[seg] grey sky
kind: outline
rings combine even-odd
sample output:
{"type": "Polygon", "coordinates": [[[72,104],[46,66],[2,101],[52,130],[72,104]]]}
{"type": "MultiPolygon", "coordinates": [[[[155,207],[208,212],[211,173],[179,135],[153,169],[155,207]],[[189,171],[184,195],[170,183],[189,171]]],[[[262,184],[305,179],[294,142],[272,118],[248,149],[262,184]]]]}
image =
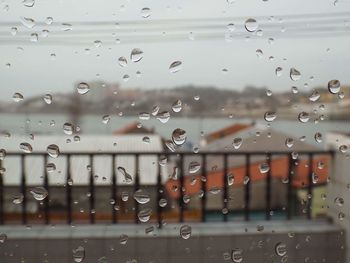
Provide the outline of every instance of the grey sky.
{"type": "Polygon", "coordinates": [[[325,85],[331,79],[338,79],[344,84],[350,84],[350,78],[348,73],[350,54],[348,50],[350,42],[350,29],[344,13],[350,14],[350,2],[340,0],[336,6],[330,0],[270,0],[266,2],[259,0],[237,0],[229,5],[225,0],[215,1],[206,1],[202,0],[186,1],[147,0],[141,1],[111,1],[73,0],[67,1],[37,0],[32,8],[24,7],[21,0],[15,1],[6,0],[0,4],[0,58],[1,100],[8,100],[14,92],[21,92],[25,96],[62,91],[72,91],[73,83],[79,80],[88,82],[97,79],[96,74],[100,74],[100,79],[110,82],[118,82],[124,87],[170,87],[189,84],[202,85],[239,89],[247,85],[267,86],[274,90],[284,90],[296,85],[303,89],[304,83],[309,83],[309,89],[316,85],[325,85]],[[258,37],[245,31],[243,24],[248,17],[257,18],[264,36],[258,37]],[[327,15],[337,18],[328,24],[332,26],[328,31],[345,31],[338,34],[312,34],[318,27],[327,28],[327,15]],[[140,48],[144,53],[143,59],[136,64],[129,61],[130,52],[134,48],[140,48]],[[30,30],[19,23],[19,16],[30,17],[37,21],[37,25],[30,30]],[[302,79],[294,84],[289,78],[289,67],[294,67],[301,71],[302,79]],[[234,39],[229,42],[225,40],[226,25],[231,22],[235,24],[234,39]],[[169,73],[168,66],[177,59],[183,62],[182,70],[174,74],[169,73]],[[109,22],[106,26],[82,25],[78,22],[99,21],[109,22]],[[124,55],[128,60],[128,64],[124,69],[118,65],[117,58],[124,55]],[[140,12],[143,7],[151,8],[151,16],[145,19],[141,17],[140,12]],[[71,23],[73,30],[68,32],[61,32],[61,23],[71,23]],[[29,34],[38,31],[39,40],[36,44],[29,41],[29,34]],[[55,20],[51,26],[41,24],[49,15],[55,20]],[[274,69],[279,66],[284,69],[282,77],[276,77],[274,69]],[[288,16],[307,14],[298,23],[288,16]],[[50,30],[49,36],[44,39],[39,35],[43,28],[50,30]],[[9,34],[12,26],[18,26],[18,32],[16,36],[9,34]],[[255,49],[262,49],[264,53],[263,58],[257,58],[255,49]],[[96,40],[102,40],[102,47],[96,48],[92,43],[96,40]],[[121,79],[124,74],[130,74],[130,79],[127,83],[121,79]],[[294,29],[295,25],[305,31],[304,36],[294,29]],[[196,40],[189,40],[188,33],[193,32],[196,40]],[[267,43],[270,37],[274,38],[274,44],[267,43]],[[141,71],[141,77],[137,78],[135,72],[141,71]],[[275,20],[269,21],[268,16],[275,16],[275,20]],[[115,21],[120,24],[120,29],[114,26],[115,21]],[[120,44],[115,43],[116,38],[122,39],[120,44]],[[222,73],[223,68],[229,69],[227,74],[222,73]],[[275,60],[269,61],[268,56],[274,56],[275,60]],[[90,54],[86,54],[85,48],[90,48],[90,54]],[[56,54],[56,59],[52,59],[51,53],[56,54]],[[325,14],[317,18],[313,14],[325,14]],[[245,37],[250,35],[251,39],[246,41],[245,37]],[[24,51],[19,51],[17,47],[22,47],[24,51]],[[7,63],[11,64],[10,68],[5,67],[7,63]],[[200,19],[188,21],[182,19],[200,19]],[[8,11],[3,9],[8,4],[8,11]],[[283,26],[287,31],[281,32],[283,26]],[[157,20],[168,20],[162,23],[157,20]],[[151,33],[152,41],[148,41],[151,33]]]}

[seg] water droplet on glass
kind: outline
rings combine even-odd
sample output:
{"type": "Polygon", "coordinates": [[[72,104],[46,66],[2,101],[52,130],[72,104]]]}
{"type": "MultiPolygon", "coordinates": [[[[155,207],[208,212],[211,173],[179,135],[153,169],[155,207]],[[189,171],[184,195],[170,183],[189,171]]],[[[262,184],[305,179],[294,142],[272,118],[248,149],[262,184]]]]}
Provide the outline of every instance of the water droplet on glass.
{"type": "Polygon", "coordinates": [[[230,32],[233,32],[235,29],[235,25],[233,23],[229,23],[226,27],[230,32]]]}
{"type": "Polygon", "coordinates": [[[182,101],[180,100],[178,100],[174,102],[172,106],[172,110],[177,113],[181,111],[182,107],[182,101]]]}
{"type": "Polygon", "coordinates": [[[293,68],[291,68],[290,71],[290,76],[291,80],[296,81],[297,81],[301,78],[301,74],[297,69],[293,68]]]}
{"type": "Polygon", "coordinates": [[[341,197],[336,197],[334,200],[334,204],[340,207],[342,207],[344,204],[344,199],[341,197]]]}
{"type": "Polygon", "coordinates": [[[125,74],[122,79],[123,79],[124,82],[127,82],[130,78],[131,77],[127,74],[125,74]]]}
{"type": "Polygon", "coordinates": [[[23,194],[21,193],[19,194],[17,194],[12,197],[12,200],[13,204],[21,204],[23,202],[24,198],[23,194]]]}
{"type": "Polygon", "coordinates": [[[158,113],[160,109],[160,107],[158,106],[154,106],[152,109],[151,115],[152,114],[154,116],[156,116],[158,113]]]}
{"type": "Polygon", "coordinates": [[[24,98],[22,94],[17,92],[12,96],[12,98],[14,102],[18,102],[23,101],[24,98]]]}
{"type": "Polygon", "coordinates": [[[348,146],[346,145],[343,145],[339,146],[339,151],[342,153],[346,153],[348,150],[348,146]]]}
{"type": "Polygon", "coordinates": [[[43,187],[36,187],[31,190],[30,191],[30,192],[36,200],[40,201],[44,200],[47,196],[48,194],[47,190],[43,187]]]}
{"type": "Polygon", "coordinates": [[[33,7],[35,3],[35,1],[33,0],[23,0],[23,2],[22,2],[25,7],[33,7]]]}
{"type": "Polygon", "coordinates": [[[291,90],[293,94],[297,94],[298,92],[298,88],[294,86],[291,88],[291,90]]]}
{"type": "Polygon", "coordinates": [[[78,84],[77,88],[77,92],[82,95],[87,94],[85,93],[89,92],[90,88],[88,84],[84,82],[82,82],[78,84]]]}
{"type": "Polygon", "coordinates": [[[0,160],[3,161],[5,159],[6,155],[6,150],[4,149],[0,149],[0,160]]]}
{"type": "Polygon", "coordinates": [[[329,92],[333,94],[337,94],[340,90],[341,87],[340,84],[339,80],[330,80],[328,83],[328,88],[329,92]]]}
{"type": "Polygon", "coordinates": [[[269,172],[270,168],[268,164],[266,163],[261,163],[259,166],[260,173],[264,174],[265,173],[269,172]]]}
{"type": "Polygon", "coordinates": [[[181,70],[182,68],[182,62],[180,61],[176,61],[172,63],[171,63],[169,67],[170,74],[171,73],[175,73],[181,70]]]}
{"type": "Polygon", "coordinates": [[[198,162],[194,161],[192,161],[191,163],[190,161],[189,167],[188,169],[190,174],[192,174],[198,172],[200,170],[201,166],[198,162]]]}
{"type": "Polygon", "coordinates": [[[172,141],[177,145],[181,145],[185,143],[186,141],[187,135],[185,130],[178,128],[176,129],[172,132],[172,141]]]}
{"type": "Polygon", "coordinates": [[[25,17],[20,17],[20,22],[26,27],[30,29],[31,29],[35,26],[35,22],[34,19],[25,17]]]}
{"type": "Polygon", "coordinates": [[[144,136],[142,139],[143,142],[149,144],[151,141],[149,137],[148,136],[144,136]]]}
{"type": "Polygon", "coordinates": [[[309,97],[309,100],[313,102],[316,102],[320,97],[320,93],[317,91],[315,89],[309,97]]]}
{"type": "Polygon", "coordinates": [[[281,257],[285,256],[287,253],[287,248],[286,244],[285,244],[281,242],[280,242],[276,244],[275,249],[276,254],[281,257]]]}
{"type": "Polygon", "coordinates": [[[310,117],[310,115],[306,112],[301,112],[298,116],[299,121],[303,123],[305,123],[309,121],[310,117]]]}
{"type": "Polygon", "coordinates": [[[277,116],[275,112],[267,112],[264,114],[264,118],[267,122],[271,122],[275,120],[277,116]]]}
{"type": "Polygon", "coordinates": [[[236,138],[234,138],[233,141],[232,146],[233,144],[234,149],[239,149],[241,146],[243,142],[242,138],[238,137],[236,138]]]}
{"type": "Polygon", "coordinates": [[[227,182],[229,186],[233,185],[234,181],[234,175],[231,173],[230,172],[227,176],[227,182]]]}
{"type": "Polygon", "coordinates": [[[239,248],[236,248],[232,250],[231,254],[231,258],[234,263],[241,263],[243,260],[243,250],[239,248]]]}
{"type": "Polygon", "coordinates": [[[72,25],[68,23],[62,23],[62,31],[71,31],[72,29],[72,25]]]}
{"type": "Polygon", "coordinates": [[[51,17],[46,17],[45,22],[45,24],[50,25],[53,23],[53,18],[51,17]]]}
{"type": "Polygon", "coordinates": [[[162,197],[159,201],[159,206],[163,208],[167,206],[167,200],[163,198],[162,197]]]}
{"type": "Polygon", "coordinates": [[[37,42],[38,40],[38,34],[36,33],[32,33],[30,36],[30,41],[33,42],[37,42]]]}
{"type": "Polygon", "coordinates": [[[120,236],[119,241],[121,245],[126,245],[128,240],[128,236],[124,234],[120,236]]]}
{"type": "Polygon", "coordinates": [[[272,91],[269,89],[266,90],[266,95],[270,97],[271,95],[272,97],[272,91]]]}
{"type": "Polygon", "coordinates": [[[25,153],[31,153],[33,150],[32,146],[28,143],[24,143],[26,142],[22,143],[19,145],[19,148],[25,153]]]}
{"type": "Polygon", "coordinates": [[[70,123],[64,123],[63,125],[63,129],[64,133],[68,135],[72,135],[74,130],[74,126],[70,123]]]}
{"type": "Polygon", "coordinates": [[[119,57],[118,60],[118,62],[121,67],[125,67],[127,64],[127,59],[124,57],[119,57]]]}
{"type": "Polygon", "coordinates": [[[60,152],[59,148],[56,144],[52,144],[47,147],[47,152],[49,156],[53,158],[57,158],[59,156],[60,152]]]}
{"type": "Polygon", "coordinates": [[[134,48],[131,52],[130,56],[130,60],[134,62],[139,62],[143,57],[143,51],[137,48],[134,48]]]}
{"type": "Polygon", "coordinates": [[[167,140],[166,142],[165,140],[165,144],[167,147],[171,152],[175,152],[176,150],[175,145],[171,140],[167,140]]]}
{"type": "Polygon", "coordinates": [[[10,31],[11,35],[14,36],[16,35],[18,31],[17,27],[12,27],[10,31]]]}
{"type": "Polygon", "coordinates": [[[184,240],[185,238],[185,240],[190,238],[192,231],[192,230],[191,226],[187,225],[182,225],[184,226],[181,226],[180,231],[180,235],[184,240]]]}
{"type": "Polygon", "coordinates": [[[56,170],[56,165],[53,163],[48,163],[46,166],[46,170],[49,174],[50,173],[56,170]]]}
{"type": "Polygon", "coordinates": [[[141,15],[143,18],[147,18],[150,17],[151,13],[151,12],[150,8],[146,7],[144,8],[142,8],[141,11],[141,15]]]}
{"type": "Polygon", "coordinates": [[[149,221],[150,217],[151,217],[152,211],[150,208],[144,208],[146,209],[142,209],[138,214],[139,221],[144,223],[149,221]]]}
{"type": "Polygon", "coordinates": [[[292,138],[287,138],[285,142],[285,145],[289,148],[291,148],[294,144],[294,139],[292,138]]]}
{"type": "Polygon", "coordinates": [[[317,143],[321,143],[322,141],[322,134],[318,132],[316,134],[315,132],[314,138],[317,143]]]}
{"type": "Polygon", "coordinates": [[[1,233],[0,236],[0,242],[1,244],[5,243],[7,239],[7,235],[3,233],[1,233]]]}
{"type": "Polygon", "coordinates": [[[52,103],[52,95],[50,94],[45,94],[43,98],[44,102],[49,105],[52,103]]]}
{"type": "Polygon", "coordinates": [[[108,124],[110,120],[111,116],[110,118],[110,115],[105,115],[103,116],[102,117],[102,123],[104,124],[108,124]]]}
{"type": "Polygon", "coordinates": [[[258,58],[262,58],[263,56],[263,51],[261,49],[257,49],[256,52],[256,54],[258,58]]]}
{"type": "Polygon", "coordinates": [[[95,47],[98,48],[102,46],[102,41],[98,40],[95,40],[94,43],[95,47]]]}
{"type": "Polygon", "coordinates": [[[258,24],[256,20],[252,18],[250,18],[246,20],[245,23],[245,27],[248,32],[253,32],[257,30],[258,28],[258,24]]]}
{"type": "Polygon", "coordinates": [[[126,172],[125,168],[124,168],[120,166],[120,167],[117,168],[117,169],[124,177],[124,181],[129,184],[132,183],[132,176],[128,173],[126,172]]]}
{"type": "Polygon", "coordinates": [[[134,199],[140,204],[145,204],[149,202],[150,201],[150,197],[149,194],[144,191],[145,190],[140,189],[138,190],[134,193],[134,199]]]}
{"type": "Polygon", "coordinates": [[[275,73],[277,77],[278,77],[282,76],[283,68],[282,67],[278,67],[275,69],[275,73]]]}
{"type": "Polygon", "coordinates": [[[85,251],[84,247],[80,246],[78,247],[77,248],[72,250],[73,254],[73,258],[74,262],[79,263],[83,261],[85,257],[85,251]]]}

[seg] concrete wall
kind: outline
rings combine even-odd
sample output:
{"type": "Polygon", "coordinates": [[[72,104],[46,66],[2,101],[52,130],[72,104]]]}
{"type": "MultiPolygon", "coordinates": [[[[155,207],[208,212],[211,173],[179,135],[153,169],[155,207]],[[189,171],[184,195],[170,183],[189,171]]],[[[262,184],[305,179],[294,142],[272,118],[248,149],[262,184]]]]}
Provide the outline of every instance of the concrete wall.
{"type": "Polygon", "coordinates": [[[45,262],[50,263],[59,263],[74,262],[72,250],[80,246],[84,247],[86,256],[83,263],[128,262],[170,262],[179,263],[232,262],[229,257],[235,248],[242,249],[243,262],[333,262],[345,262],[344,253],[344,235],[341,229],[327,222],[309,221],[287,221],[263,222],[235,223],[215,223],[191,224],[192,234],[190,238],[186,240],[180,237],[179,230],[182,225],[176,224],[166,226],[161,230],[156,229],[152,235],[145,234],[145,229],[148,225],[83,226],[33,227],[29,230],[24,227],[0,227],[0,233],[6,233],[8,238],[4,243],[0,243],[0,263],[16,263],[20,262],[31,263],[45,262]],[[280,242],[286,243],[287,258],[282,258],[275,253],[275,246],[280,242]],[[128,240],[126,245],[120,244],[120,237],[123,233],[129,236],[128,240]],[[263,230],[256,231],[259,224],[263,230]]]}

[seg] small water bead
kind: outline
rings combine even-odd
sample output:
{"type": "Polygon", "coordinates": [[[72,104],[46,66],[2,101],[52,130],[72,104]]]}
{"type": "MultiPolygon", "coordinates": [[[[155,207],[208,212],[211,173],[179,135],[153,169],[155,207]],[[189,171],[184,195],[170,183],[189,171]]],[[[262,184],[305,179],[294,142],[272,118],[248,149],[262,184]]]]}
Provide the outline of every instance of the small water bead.
{"type": "Polygon", "coordinates": [[[53,163],[47,163],[46,166],[46,170],[49,174],[50,173],[56,170],[56,165],[53,163]]]}
{"type": "Polygon", "coordinates": [[[276,118],[277,117],[276,112],[266,112],[264,115],[264,117],[265,121],[270,122],[274,121],[276,118]]]}
{"type": "Polygon", "coordinates": [[[294,139],[292,138],[287,138],[285,142],[285,145],[289,148],[293,147],[294,143],[294,139]]]}
{"type": "Polygon", "coordinates": [[[71,24],[67,23],[62,23],[61,26],[62,26],[61,30],[67,32],[67,31],[71,31],[73,28],[71,24]]]}
{"type": "Polygon", "coordinates": [[[148,136],[144,136],[142,139],[142,143],[143,142],[147,144],[149,144],[151,141],[149,137],[148,136]]]}
{"type": "Polygon", "coordinates": [[[30,192],[34,198],[35,199],[38,201],[41,201],[45,199],[48,195],[48,191],[43,187],[36,187],[34,188],[30,191],[30,192]]]}
{"type": "Polygon", "coordinates": [[[77,91],[79,94],[83,95],[89,92],[90,88],[88,84],[84,82],[80,82],[82,83],[79,83],[77,87],[77,91]]]}
{"type": "Polygon", "coordinates": [[[119,57],[118,60],[119,65],[122,67],[123,67],[127,66],[127,59],[124,57],[119,57]]]}
{"type": "Polygon", "coordinates": [[[180,61],[174,61],[176,62],[172,62],[169,67],[170,74],[171,73],[175,73],[181,70],[182,68],[182,62],[180,61]]]}
{"type": "Polygon", "coordinates": [[[263,51],[261,49],[257,49],[256,52],[256,54],[258,58],[262,58],[263,56],[263,51]]]}
{"type": "Polygon", "coordinates": [[[49,105],[52,103],[52,95],[50,94],[45,94],[43,97],[44,102],[49,105]]]}
{"type": "Polygon", "coordinates": [[[268,97],[272,96],[272,91],[269,89],[266,90],[266,94],[268,97]]]}
{"type": "Polygon", "coordinates": [[[5,243],[7,239],[7,235],[3,233],[1,233],[0,236],[0,242],[1,244],[5,243]]]}
{"type": "Polygon", "coordinates": [[[45,24],[50,25],[53,23],[53,18],[51,17],[46,17],[45,22],[44,20],[45,24]]]}
{"type": "Polygon", "coordinates": [[[73,258],[74,262],[79,263],[80,263],[84,260],[85,256],[85,248],[81,246],[77,247],[77,248],[72,250],[73,258]]]}
{"type": "Polygon", "coordinates": [[[199,171],[201,167],[200,163],[196,162],[197,161],[192,161],[191,163],[190,161],[189,167],[188,169],[190,174],[193,174],[199,171]]]}
{"type": "Polygon", "coordinates": [[[315,89],[309,97],[309,100],[313,102],[317,102],[315,101],[319,100],[320,96],[320,93],[317,91],[315,89]]]}
{"type": "Polygon", "coordinates": [[[37,33],[31,33],[30,36],[30,41],[33,42],[37,42],[39,38],[37,33]]]}
{"type": "Polygon", "coordinates": [[[158,106],[154,106],[152,109],[151,113],[154,117],[155,116],[159,113],[160,107],[158,106]]]}
{"type": "Polygon", "coordinates": [[[292,68],[290,70],[290,79],[293,81],[297,81],[301,78],[301,74],[300,71],[296,70],[298,69],[292,68]]]}
{"type": "Polygon", "coordinates": [[[31,29],[35,26],[35,22],[34,19],[25,17],[20,17],[20,22],[26,27],[30,29],[31,29]]]}
{"type": "Polygon", "coordinates": [[[169,121],[170,117],[170,113],[168,111],[164,111],[159,113],[156,115],[157,120],[158,120],[162,123],[167,123],[169,121]]]}
{"type": "Polygon", "coordinates": [[[300,122],[305,123],[309,121],[310,117],[309,113],[305,112],[301,112],[300,114],[299,112],[298,118],[300,122]]]}
{"type": "Polygon", "coordinates": [[[190,238],[192,233],[192,229],[191,226],[187,225],[182,225],[184,226],[181,226],[180,230],[180,234],[181,238],[185,239],[186,240],[190,238]]]}
{"type": "Polygon", "coordinates": [[[235,179],[233,174],[232,173],[228,173],[230,174],[227,174],[227,182],[229,186],[233,185],[234,181],[234,179],[235,179]]]}
{"type": "Polygon", "coordinates": [[[130,59],[132,62],[136,62],[135,63],[140,61],[143,57],[143,51],[141,49],[135,48],[131,51],[130,58],[130,59]]]}
{"type": "Polygon", "coordinates": [[[275,251],[278,256],[283,257],[287,254],[287,247],[285,243],[280,242],[278,243],[277,243],[275,247],[275,251]]]}
{"type": "Polygon", "coordinates": [[[176,150],[175,144],[170,140],[166,140],[165,143],[166,147],[172,152],[175,152],[176,150]]]}
{"type": "Polygon", "coordinates": [[[334,204],[341,207],[342,206],[344,205],[344,199],[341,197],[336,197],[334,200],[334,204]]]}
{"type": "Polygon", "coordinates": [[[128,74],[125,74],[125,76],[124,74],[122,78],[124,82],[125,82],[129,81],[130,77],[128,74]]]}
{"type": "Polygon", "coordinates": [[[149,221],[150,217],[151,217],[152,211],[150,208],[144,208],[146,209],[142,209],[138,214],[138,217],[139,221],[144,223],[149,221]]]}
{"type": "Polygon", "coordinates": [[[172,141],[173,141],[175,145],[179,145],[179,146],[184,144],[186,141],[187,136],[186,131],[180,128],[175,129],[172,133],[172,141]]]}
{"type": "Polygon", "coordinates": [[[121,197],[122,201],[126,202],[127,200],[128,202],[129,196],[128,192],[124,191],[121,193],[121,197]]]}
{"type": "Polygon", "coordinates": [[[124,179],[124,181],[129,184],[132,183],[132,176],[128,173],[127,173],[125,168],[120,166],[116,169],[123,175],[124,179]]]}
{"type": "Polygon", "coordinates": [[[73,124],[67,122],[63,124],[63,132],[67,135],[72,135],[74,131],[74,127],[73,124]]]}
{"type": "Polygon", "coordinates": [[[316,132],[314,136],[314,138],[317,143],[321,143],[322,141],[322,134],[318,132],[316,132]]]}
{"type": "Polygon", "coordinates": [[[260,173],[264,174],[265,173],[269,172],[270,170],[270,168],[268,164],[266,163],[262,163],[259,165],[259,169],[260,173]]]}
{"type": "Polygon", "coordinates": [[[341,87],[340,82],[339,80],[330,80],[328,83],[328,88],[329,92],[333,94],[337,94],[340,90],[341,87]]]}
{"type": "Polygon", "coordinates": [[[249,32],[253,32],[257,30],[258,28],[258,23],[255,19],[251,18],[248,18],[245,22],[245,29],[249,32]]]}
{"type": "Polygon", "coordinates": [[[239,248],[236,248],[232,250],[231,255],[231,260],[235,263],[241,263],[243,260],[243,250],[239,248]]]}
{"type": "Polygon", "coordinates": [[[12,198],[12,203],[15,204],[20,204],[22,203],[24,199],[24,195],[21,193],[17,194],[15,194],[12,198]]]}
{"type": "Polygon", "coordinates": [[[0,149],[0,160],[3,161],[5,159],[6,155],[6,150],[4,149],[0,149]]]}
{"type": "Polygon", "coordinates": [[[263,35],[263,30],[260,29],[256,31],[256,35],[259,37],[262,37],[263,35]]]}
{"type": "Polygon", "coordinates": [[[134,199],[140,204],[145,204],[149,202],[150,201],[150,197],[148,193],[141,189],[137,190],[134,194],[134,199]]]}
{"type": "Polygon", "coordinates": [[[13,94],[12,98],[14,102],[19,102],[23,101],[24,98],[22,94],[17,92],[13,94]]]}
{"type": "Polygon", "coordinates": [[[298,88],[294,86],[292,86],[291,89],[291,91],[293,94],[297,94],[298,92],[298,88]]]}
{"type": "Polygon", "coordinates": [[[110,117],[111,119],[110,115],[105,115],[103,116],[102,117],[102,123],[104,124],[108,124],[110,121],[110,117]]]}
{"type": "Polygon", "coordinates": [[[22,2],[25,7],[33,7],[35,3],[35,0],[23,0],[22,2]]]}
{"type": "Polygon", "coordinates": [[[282,67],[278,67],[275,69],[275,73],[277,77],[278,77],[282,76],[283,68],[282,67]]]}
{"type": "Polygon", "coordinates": [[[24,142],[22,143],[20,143],[19,148],[25,153],[31,153],[33,150],[32,146],[28,143],[24,142]]]}
{"type": "Polygon", "coordinates": [[[147,18],[151,16],[151,9],[147,7],[143,8],[142,8],[140,13],[143,18],[147,18]]]}
{"type": "Polygon", "coordinates": [[[167,200],[163,198],[162,197],[159,201],[159,206],[163,208],[167,206],[167,200]]]}
{"type": "Polygon", "coordinates": [[[177,113],[181,111],[182,109],[182,101],[180,100],[175,101],[172,105],[172,110],[177,113]]]}
{"type": "Polygon", "coordinates": [[[229,23],[226,27],[230,32],[233,32],[235,29],[235,25],[233,23],[229,23]]]}
{"type": "Polygon", "coordinates": [[[18,31],[17,27],[11,27],[10,32],[12,36],[15,36],[16,35],[18,31]]]}
{"type": "Polygon", "coordinates": [[[346,145],[343,145],[339,146],[339,151],[344,154],[345,153],[348,151],[348,146],[346,145]]]}
{"type": "Polygon", "coordinates": [[[59,156],[60,152],[59,148],[56,144],[52,144],[47,147],[47,152],[49,156],[53,158],[57,158],[59,156]]]}
{"type": "Polygon", "coordinates": [[[243,139],[240,137],[236,137],[238,138],[234,138],[232,144],[234,148],[235,150],[236,148],[236,150],[240,148],[243,142],[243,139]]]}
{"type": "Polygon", "coordinates": [[[341,221],[343,221],[345,217],[345,214],[343,212],[339,212],[338,215],[338,219],[341,221]]]}
{"type": "Polygon", "coordinates": [[[142,113],[138,113],[140,114],[138,115],[140,120],[149,120],[150,118],[150,113],[146,112],[140,112],[142,113]]]}
{"type": "Polygon", "coordinates": [[[128,240],[128,236],[124,234],[122,234],[119,239],[120,244],[122,245],[126,245],[128,240]]]}

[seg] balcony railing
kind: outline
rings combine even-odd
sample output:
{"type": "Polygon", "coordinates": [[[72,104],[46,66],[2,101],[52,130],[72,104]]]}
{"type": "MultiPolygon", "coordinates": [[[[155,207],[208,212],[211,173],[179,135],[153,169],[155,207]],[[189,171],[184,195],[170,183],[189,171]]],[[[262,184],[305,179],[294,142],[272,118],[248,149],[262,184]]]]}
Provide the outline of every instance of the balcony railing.
{"type": "MultiPolygon", "coordinates": [[[[65,158],[65,183],[59,186],[52,184],[47,170],[43,169],[43,182],[41,186],[47,190],[48,196],[40,202],[40,220],[33,219],[33,213],[28,210],[28,201],[30,197],[27,190],[33,187],[27,185],[28,176],[25,167],[28,157],[40,157],[43,161],[43,167],[48,163],[50,158],[46,152],[20,153],[7,153],[5,160],[0,161],[0,168],[6,166],[7,158],[14,157],[19,158],[20,171],[20,182],[18,187],[23,199],[14,206],[21,208],[19,213],[8,212],[5,208],[5,203],[10,198],[7,190],[12,188],[5,184],[3,176],[13,176],[4,172],[0,177],[0,224],[11,224],[15,222],[23,224],[36,223],[51,224],[57,222],[71,224],[83,219],[73,213],[73,193],[80,187],[71,183],[72,175],[71,166],[72,158],[79,156],[87,158],[90,166],[88,177],[87,192],[88,215],[84,222],[89,224],[126,222],[140,223],[139,213],[145,205],[139,204],[135,199],[127,217],[122,217],[117,205],[123,187],[130,187],[134,193],[144,186],[140,182],[140,156],[154,156],[158,161],[166,157],[168,161],[167,165],[172,162],[177,168],[176,178],[170,178],[165,181],[159,164],[157,161],[156,183],[152,186],[154,197],[148,202],[155,208],[151,216],[151,221],[157,223],[160,228],[166,220],[182,222],[190,220],[205,222],[213,208],[208,208],[207,204],[213,187],[220,192],[219,200],[214,205],[220,213],[214,218],[229,222],[234,214],[241,215],[241,220],[247,221],[252,219],[252,213],[257,212],[267,220],[273,219],[273,211],[277,210],[281,211],[282,217],[288,220],[298,216],[293,210],[299,203],[295,199],[294,190],[299,189],[307,193],[303,211],[298,214],[312,220],[312,206],[314,186],[326,185],[329,170],[332,163],[333,152],[325,151],[301,151],[297,153],[285,152],[258,152],[202,152],[198,153],[188,152],[142,152],[120,152],[78,152],[60,153],[60,158],[65,158]],[[135,171],[131,185],[122,184],[118,181],[117,160],[119,156],[128,156],[133,158],[135,171]],[[97,156],[111,159],[111,173],[108,184],[101,186],[96,184],[94,176],[94,165],[97,156]],[[100,189],[110,197],[109,202],[110,207],[109,211],[104,211],[105,217],[96,216],[96,199],[99,194],[96,189],[100,189]],[[58,213],[53,206],[50,194],[56,186],[60,188],[61,202],[65,202],[64,209],[58,213]],[[285,205],[272,205],[272,193],[278,193],[284,195],[285,205]],[[236,203],[236,209],[229,208],[235,201],[229,196],[236,191],[240,191],[244,194],[242,200],[236,203]],[[194,157],[200,168],[196,173],[190,174],[186,167],[194,157]],[[191,194],[199,197],[198,204],[190,208],[187,198],[191,194]],[[166,195],[173,203],[172,208],[160,206],[159,203],[166,195]],[[261,192],[256,201],[257,205],[252,205],[252,199],[259,190],[261,192]],[[322,164],[322,172],[317,176],[316,171],[322,164]],[[260,185],[257,191],[252,189],[255,183],[260,185]],[[263,162],[265,166],[264,171],[259,171],[263,162]],[[260,203],[264,203],[263,209],[260,203]]],[[[34,213],[34,217],[39,213],[34,213]]]]}

